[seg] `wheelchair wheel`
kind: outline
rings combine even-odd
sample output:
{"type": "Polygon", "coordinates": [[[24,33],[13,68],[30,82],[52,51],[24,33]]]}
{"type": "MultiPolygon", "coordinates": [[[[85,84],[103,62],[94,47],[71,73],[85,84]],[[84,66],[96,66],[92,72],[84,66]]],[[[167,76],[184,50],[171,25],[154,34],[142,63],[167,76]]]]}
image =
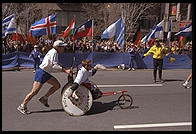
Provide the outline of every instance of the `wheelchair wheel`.
{"type": "Polygon", "coordinates": [[[80,85],[76,91],[76,93],[79,98],[78,100],[73,99],[75,98],[70,99],[67,97],[65,91],[70,88],[71,88],[71,83],[66,85],[65,85],[62,91],[61,98],[61,103],[63,108],[65,112],[72,116],[81,116],[88,112],[90,109],[92,105],[93,101],[92,95],[89,89],[88,89],[84,86],[80,85]]]}
{"type": "Polygon", "coordinates": [[[130,108],[133,103],[133,100],[131,96],[127,94],[123,94],[125,95],[121,95],[118,99],[118,104],[121,109],[125,109],[130,108]]]}

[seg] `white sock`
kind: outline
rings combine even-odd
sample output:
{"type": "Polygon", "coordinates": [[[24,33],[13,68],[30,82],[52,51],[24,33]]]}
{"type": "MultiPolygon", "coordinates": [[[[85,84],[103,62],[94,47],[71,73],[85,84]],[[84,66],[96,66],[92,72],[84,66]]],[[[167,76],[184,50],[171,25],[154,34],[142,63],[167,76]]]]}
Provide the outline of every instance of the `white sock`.
{"type": "Polygon", "coordinates": [[[23,104],[21,104],[22,107],[27,107],[23,104]]]}
{"type": "Polygon", "coordinates": [[[186,86],[188,83],[188,81],[185,81],[186,86]]]}

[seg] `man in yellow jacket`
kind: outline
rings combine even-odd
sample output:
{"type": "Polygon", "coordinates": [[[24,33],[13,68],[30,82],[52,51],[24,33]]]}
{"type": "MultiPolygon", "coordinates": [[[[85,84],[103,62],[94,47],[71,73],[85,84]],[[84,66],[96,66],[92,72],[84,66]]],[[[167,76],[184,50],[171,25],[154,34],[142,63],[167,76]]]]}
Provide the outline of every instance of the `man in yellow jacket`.
{"type": "Polygon", "coordinates": [[[153,73],[154,79],[154,83],[156,83],[156,79],[157,69],[158,67],[159,73],[159,81],[162,82],[163,82],[162,75],[163,59],[164,55],[169,55],[169,53],[167,49],[166,49],[164,45],[160,44],[160,40],[159,39],[155,39],[154,45],[148,50],[148,52],[143,55],[142,58],[151,54],[153,54],[153,66],[154,70],[153,73]]]}

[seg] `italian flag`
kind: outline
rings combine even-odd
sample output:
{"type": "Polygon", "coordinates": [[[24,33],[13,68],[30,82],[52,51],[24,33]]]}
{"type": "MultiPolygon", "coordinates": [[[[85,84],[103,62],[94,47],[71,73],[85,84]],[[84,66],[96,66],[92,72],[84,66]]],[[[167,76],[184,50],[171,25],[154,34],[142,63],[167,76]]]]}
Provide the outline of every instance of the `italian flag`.
{"type": "Polygon", "coordinates": [[[73,18],[70,25],[67,27],[62,36],[65,38],[69,36],[73,35],[74,31],[75,23],[75,18],[73,18]]]}

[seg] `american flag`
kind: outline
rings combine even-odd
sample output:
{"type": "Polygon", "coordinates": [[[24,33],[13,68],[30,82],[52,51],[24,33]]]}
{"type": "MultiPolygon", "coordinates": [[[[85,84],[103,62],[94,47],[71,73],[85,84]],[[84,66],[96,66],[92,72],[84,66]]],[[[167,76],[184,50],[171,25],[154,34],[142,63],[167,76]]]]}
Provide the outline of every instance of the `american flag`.
{"type": "Polygon", "coordinates": [[[40,20],[35,22],[35,23],[31,25],[30,31],[33,37],[34,36],[38,36],[45,35],[56,34],[56,15],[52,15],[50,16],[49,16],[40,20]]]}

